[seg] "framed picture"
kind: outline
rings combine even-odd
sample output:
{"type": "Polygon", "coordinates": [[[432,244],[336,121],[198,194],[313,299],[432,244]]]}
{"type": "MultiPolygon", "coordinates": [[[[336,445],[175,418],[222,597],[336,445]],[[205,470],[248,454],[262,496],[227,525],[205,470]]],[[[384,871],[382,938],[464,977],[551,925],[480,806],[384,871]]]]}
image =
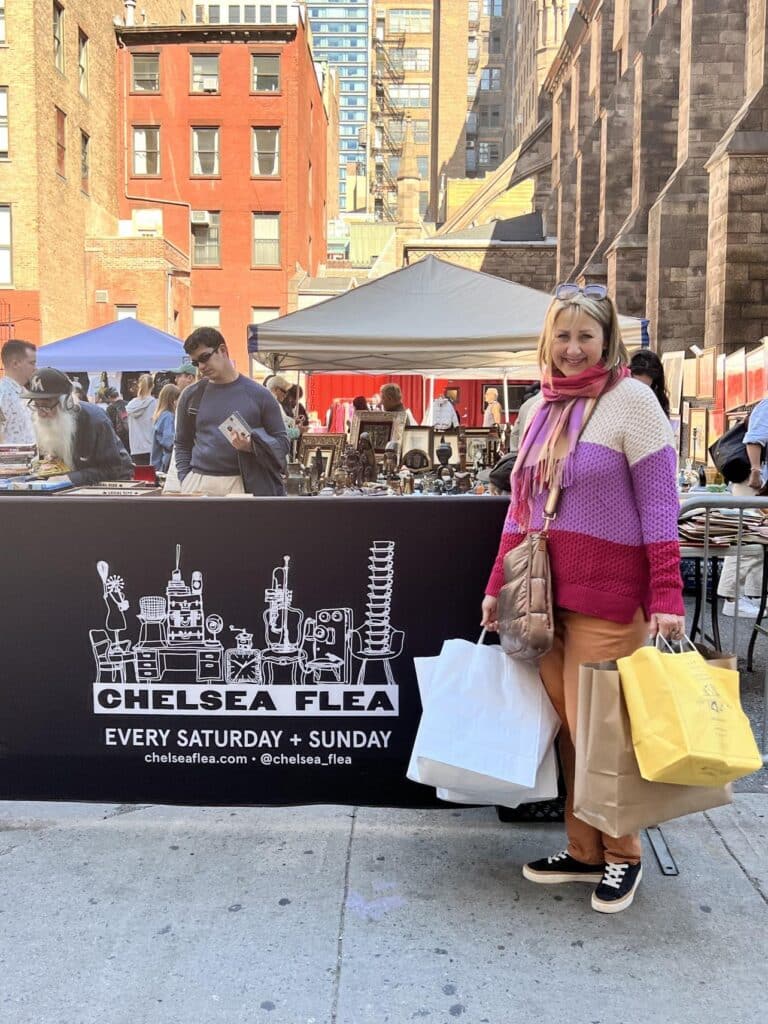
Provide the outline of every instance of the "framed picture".
{"type": "Polygon", "coordinates": [[[448,463],[455,466],[459,464],[460,457],[459,448],[459,435],[458,430],[450,430],[446,431],[435,431],[434,436],[433,465],[440,465],[437,455],[437,449],[444,441],[451,446],[451,454],[448,460],[448,463]]]}
{"type": "Polygon", "coordinates": [[[661,358],[665,373],[666,382],[670,400],[670,415],[676,416],[680,414],[683,389],[683,377],[685,357],[685,351],[665,352],[661,358]]]}
{"type": "Polygon", "coordinates": [[[696,360],[697,371],[696,392],[696,398],[704,400],[715,400],[716,374],[716,360],[717,352],[715,347],[710,347],[705,349],[696,360]]]}
{"type": "Polygon", "coordinates": [[[763,341],[758,348],[746,354],[746,381],[747,403],[752,404],[761,401],[766,395],[767,376],[766,359],[766,345],[763,341]]]}
{"type": "Polygon", "coordinates": [[[354,412],[350,428],[350,444],[356,448],[361,433],[368,433],[377,456],[383,455],[386,444],[393,440],[401,445],[407,417],[405,412],[363,411],[358,410],[354,412]]]}
{"type": "Polygon", "coordinates": [[[312,434],[306,433],[299,438],[297,459],[305,468],[311,468],[317,449],[321,451],[323,459],[323,476],[329,479],[333,472],[340,464],[346,445],[346,434],[340,433],[324,433],[312,434]]]}
{"type": "Polygon", "coordinates": [[[710,411],[708,427],[708,444],[711,445],[725,432],[725,413],[722,411],[710,411]]]}
{"type": "Polygon", "coordinates": [[[725,410],[729,411],[746,405],[747,399],[746,376],[746,353],[744,347],[726,356],[725,379],[725,410]]]}
{"type": "Polygon", "coordinates": [[[401,446],[401,463],[405,463],[408,452],[419,451],[426,455],[429,468],[433,465],[433,442],[434,432],[433,428],[428,426],[424,427],[418,426],[411,427],[405,426],[401,446]]]}
{"type": "Polygon", "coordinates": [[[690,358],[684,360],[683,369],[683,397],[691,399],[696,397],[697,381],[697,370],[698,358],[690,358]]]}
{"type": "Polygon", "coordinates": [[[689,456],[694,462],[699,464],[707,462],[707,436],[708,410],[704,408],[692,408],[690,412],[689,433],[689,456]]]}
{"type": "Polygon", "coordinates": [[[466,457],[467,465],[470,466],[475,463],[478,454],[482,454],[484,462],[489,464],[489,447],[491,435],[490,428],[468,428],[464,430],[466,445],[466,457]]]}

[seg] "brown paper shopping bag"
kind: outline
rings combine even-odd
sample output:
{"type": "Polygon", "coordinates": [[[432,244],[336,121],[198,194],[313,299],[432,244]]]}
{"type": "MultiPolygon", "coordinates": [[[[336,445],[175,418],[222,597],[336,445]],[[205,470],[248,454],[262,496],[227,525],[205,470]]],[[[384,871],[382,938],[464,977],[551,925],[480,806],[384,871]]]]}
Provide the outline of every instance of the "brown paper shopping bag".
{"type": "Polygon", "coordinates": [[[721,788],[684,786],[646,781],[641,777],[633,747],[631,729],[615,661],[580,666],[577,726],[575,739],[576,759],[574,794],[574,812],[577,817],[611,836],[618,837],[673,818],[731,803],[730,785],[721,788]]]}

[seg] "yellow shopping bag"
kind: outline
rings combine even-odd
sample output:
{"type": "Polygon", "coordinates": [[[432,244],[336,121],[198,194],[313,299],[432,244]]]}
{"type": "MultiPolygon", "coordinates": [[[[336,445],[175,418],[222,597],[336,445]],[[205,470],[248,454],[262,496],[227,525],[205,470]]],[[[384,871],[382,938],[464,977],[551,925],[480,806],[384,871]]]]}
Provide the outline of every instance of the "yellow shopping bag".
{"type": "Polygon", "coordinates": [[[711,666],[696,650],[667,654],[654,647],[642,647],[631,656],[618,660],[618,668],[630,719],[633,743],[642,777],[649,781],[699,786],[721,786],[759,769],[763,764],[749,722],[740,705],[738,671],[711,666]]]}

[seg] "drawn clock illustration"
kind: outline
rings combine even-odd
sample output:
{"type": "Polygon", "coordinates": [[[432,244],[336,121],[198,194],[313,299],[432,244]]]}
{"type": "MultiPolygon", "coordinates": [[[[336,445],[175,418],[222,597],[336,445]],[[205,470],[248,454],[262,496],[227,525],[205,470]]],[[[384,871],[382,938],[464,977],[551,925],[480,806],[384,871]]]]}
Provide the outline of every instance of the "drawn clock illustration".
{"type": "Polygon", "coordinates": [[[258,683],[262,682],[261,659],[261,651],[253,648],[253,634],[243,628],[230,626],[230,630],[236,633],[236,648],[227,650],[225,662],[225,675],[227,683],[258,683]]]}

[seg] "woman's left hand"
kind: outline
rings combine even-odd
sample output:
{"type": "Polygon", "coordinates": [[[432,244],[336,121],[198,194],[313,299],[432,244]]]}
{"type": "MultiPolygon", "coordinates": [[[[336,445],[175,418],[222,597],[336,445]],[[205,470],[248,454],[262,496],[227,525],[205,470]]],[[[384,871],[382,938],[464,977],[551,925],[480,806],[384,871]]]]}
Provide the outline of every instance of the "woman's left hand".
{"type": "Polygon", "coordinates": [[[652,613],[650,621],[649,636],[654,639],[659,634],[667,640],[678,641],[683,639],[685,635],[685,618],[681,616],[662,613],[652,613]]]}

